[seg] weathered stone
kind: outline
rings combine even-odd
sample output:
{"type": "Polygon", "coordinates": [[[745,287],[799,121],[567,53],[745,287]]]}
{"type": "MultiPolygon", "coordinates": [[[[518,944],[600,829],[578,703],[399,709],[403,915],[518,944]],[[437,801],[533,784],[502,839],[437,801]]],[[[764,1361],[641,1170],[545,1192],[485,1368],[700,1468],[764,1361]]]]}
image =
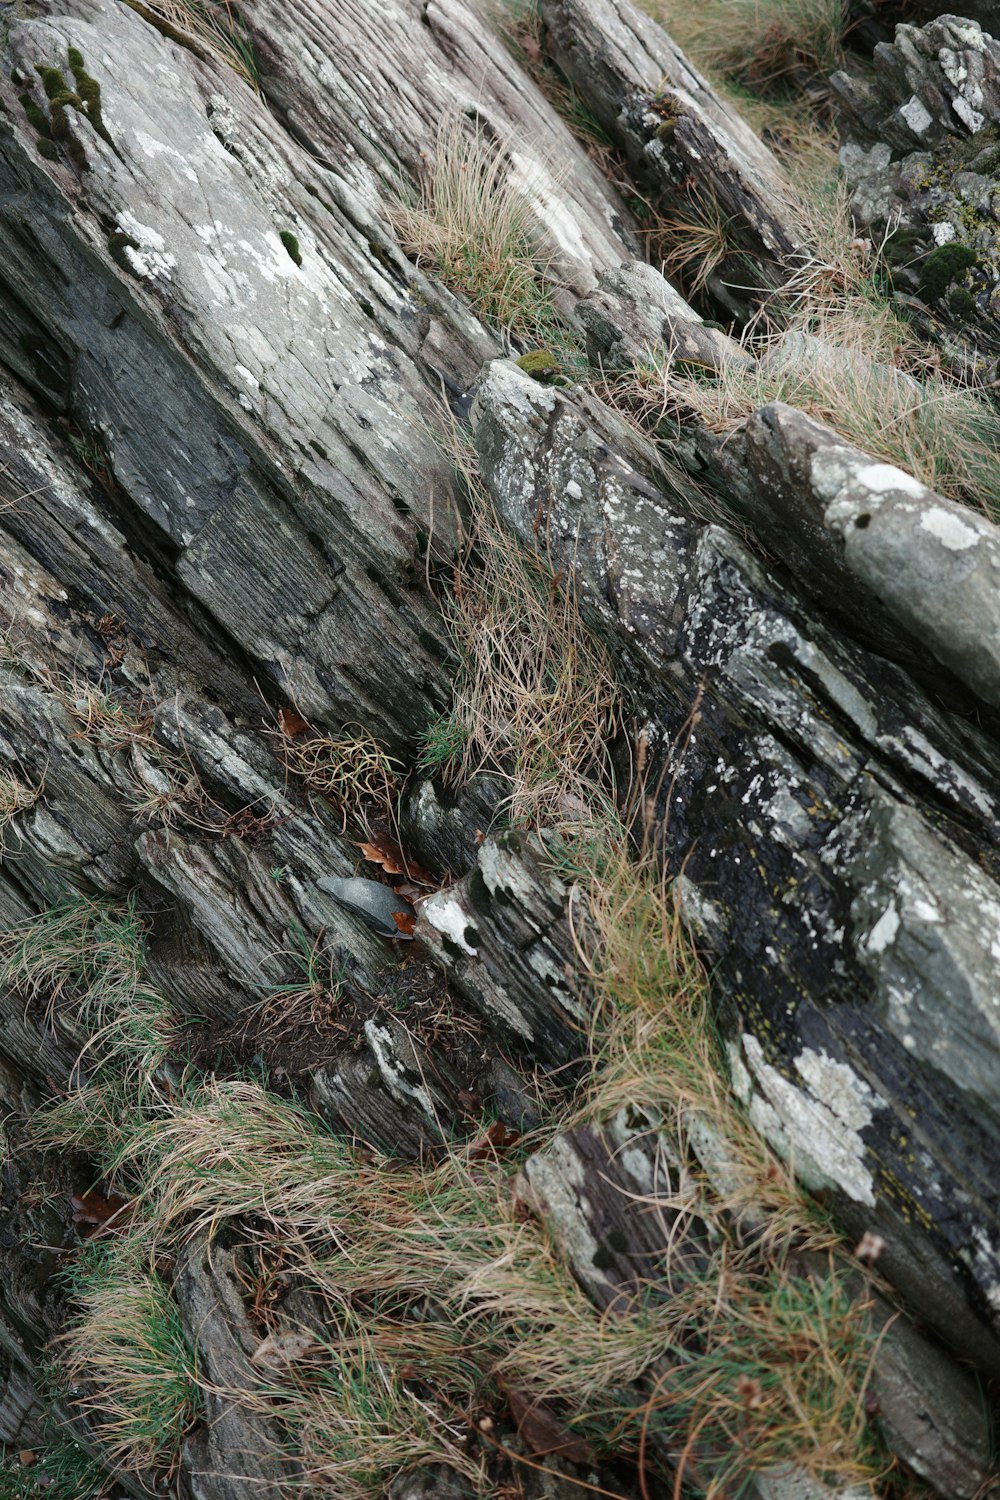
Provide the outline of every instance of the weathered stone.
{"type": "Polygon", "coordinates": [[[770,153],[739,116],[719,98],[662,29],[628,0],[542,0],[547,50],[563,74],[585,94],[590,108],[626,156],[634,178],[664,218],[696,222],[716,213],[724,229],[718,268],[708,280],[708,292],[719,308],[740,319],[784,281],[801,254],[802,239],[784,205],[779,170],[770,153]]]}
{"type": "Polygon", "coordinates": [[[973,20],[945,14],[923,26],[898,25],[894,42],[876,46],[872,74],[860,79],[840,71],[830,80],[839,101],[842,164],[851,189],[853,214],[879,244],[892,269],[893,283],[922,333],[939,341],[956,372],[985,381],[994,378],[1000,347],[1000,325],[995,295],[1000,268],[994,186],[1000,147],[1000,45],[973,20]]]}
{"type": "MultiPolygon", "coordinates": [[[[963,940],[938,968],[950,1014],[958,1014],[972,993],[988,994],[994,981],[996,932],[976,895],[977,861],[994,870],[996,750],[930,706],[911,678],[814,619],[728,535],[693,521],[606,447],[564,394],[536,386],[508,364],[496,363],[484,375],[473,407],[473,427],[484,475],[508,524],[527,538],[541,509],[553,568],[573,567],[581,607],[611,645],[646,716],[663,737],[661,772],[671,783],[668,859],[683,870],[691,917],[706,913],[716,981],[730,996],[733,1077],[756,1125],[812,1188],[832,1195],[842,1220],[859,1234],[870,1228],[887,1242],[881,1268],[957,1348],[995,1368],[999,1360],[995,1334],[984,1334],[1000,1273],[1000,1232],[991,1180],[993,1126],[984,1114],[982,1088],[944,1075],[929,1037],[903,1039],[887,1026],[871,966],[870,924],[852,904],[870,881],[858,858],[895,860],[887,835],[893,817],[915,818],[936,858],[923,862],[937,900],[955,902],[955,860],[969,893],[963,940]],[[921,809],[929,780],[936,784],[934,818],[921,809]]],[[[918,944],[922,915],[909,905],[900,915],[918,944]]]]}
{"type": "Polygon", "coordinates": [[[898,468],[874,460],[792,407],[774,402],[748,419],[742,448],[749,480],[743,499],[755,532],[822,604],[851,624],[855,633],[912,666],[929,653],[990,706],[1000,706],[1000,529],[971,509],[941,497],[898,468]]]}

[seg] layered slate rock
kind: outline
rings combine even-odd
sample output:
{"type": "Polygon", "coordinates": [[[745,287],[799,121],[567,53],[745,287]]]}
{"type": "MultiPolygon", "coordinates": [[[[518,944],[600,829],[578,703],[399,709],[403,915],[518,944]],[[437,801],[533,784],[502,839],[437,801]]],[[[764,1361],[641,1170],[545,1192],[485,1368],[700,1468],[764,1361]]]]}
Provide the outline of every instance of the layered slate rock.
{"type": "Polygon", "coordinates": [[[845,1225],[885,1238],[884,1270],[930,1321],[969,1355],[995,1367],[1000,1225],[992,1168],[1000,1096],[982,1073],[997,1050],[994,981],[1000,914],[996,852],[998,817],[996,747],[976,729],[935,709],[905,671],[867,652],[814,616],[730,534],[690,519],[678,499],[656,488],[559,392],[541,388],[508,363],[495,363],[478,388],[472,420],[484,475],[507,522],[525,538],[541,512],[554,568],[573,567],[582,608],[612,645],[660,749],[659,770],[670,787],[668,839],[672,865],[683,871],[686,904],[713,955],[718,980],[730,997],[729,1027],[733,1080],[755,1123],[815,1191],[830,1194],[845,1225]]]}
{"type": "MultiPolygon", "coordinates": [[[[28,791],[2,837],[0,924],[7,929],[71,895],[132,902],[149,927],[148,968],[184,1027],[163,1084],[181,1086],[191,1037],[228,1065],[261,1002],[294,984],[301,935],[318,944],[358,1025],[342,1041],[319,1035],[294,1082],[335,1129],[410,1160],[466,1126],[461,1097],[473,1090],[505,1120],[530,1129],[536,1104],[511,1062],[573,1082],[586,1052],[586,998],[571,980],[570,894],[531,842],[485,837],[500,794],[485,786],[452,798],[424,783],[410,797],[403,822],[421,858],[457,881],[424,903],[415,962],[329,897],[318,882],[359,873],[341,814],[289,775],[280,712],[292,709],[323,735],[361,727],[408,766],[423,727],[449,703],[453,665],[432,581],[452,563],[462,505],[439,436],[442,391],[456,408],[501,343],[458,298],[404,258],[390,228],[390,202],[417,187],[443,120],[455,114],[499,144],[508,176],[532,205],[561,315],[613,363],[653,338],[697,364],[735,355],[651,270],[619,269],[638,246],[625,207],[466,0],[385,0],[377,12],[336,0],[245,0],[264,97],[116,0],[44,0],[5,22],[0,90],[0,633],[0,762],[28,791]],[[444,972],[475,1045],[413,1035],[407,1023],[444,972]],[[633,298],[629,338],[616,340],[609,292],[633,298]]],[[[733,1074],[755,1122],[841,1210],[847,1227],[885,1235],[885,1268],[932,1322],[987,1371],[996,1365],[996,1041],[989,993],[996,757],[982,734],[831,625],[790,544],[787,579],[762,569],[730,532],[697,520],[690,485],[653,483],[653,453],[585,393],[547,390],[498,362],[480,385],[473,426],[487,476],[513,533],[532,542],[538,507],[552,516],[553,554],[605,636],[673,786],[669,847],[727,1003],[733,1074]]],[[[642,186],[668,212],[689,211],[699,186],[718,197],[734,235],[711,295],[741,319],[801,255],[764,147],[626,0],[554,0],[546,8],[552,52],[595,102],[642,186]]],[[[69,1006],[14,992],[0,1000],[0,1113],[8,1117],[0,1290],[0,1438],[39,1441],[44,1347],[67,1313],[54,1274],[77,1240],[67,1200],[92,1170],[86,1160],[41,1158],[26,1141],[23,1120],[67,1081],[90,1040],[69,1006]]],[[[173,1293],[202,1349],[210,1418],[187,1434],[178,1492],[250,1498],[288,1474],[262,1457],[274,1434],[219,1394],[242,1381],[254,1346],[233,1247],[195,1240],[173,1270],[173,1293]]],[[[662,1248],[633,1200],[663,1144],[650,1127],[642,1144],[616,1126],[569,1135],[528,1169],[536,1200],[596,1303],[605,1307],[662,1248]],[[605,1254],[573,1261],[588,1233],[605,1254]]],[[[952,1359],[906,1323],[914,1344],[896,1353],[896,1409],[936,1386],[934,1422],[892,1430],[896,1450],[945,1495],[971,1496],[985,1479],[985,1426],[952,1359]]],[[[805,558],[810,524],[848,540],[846,570],[862,598],[911,526],[883,485],[867,538],[856,539],[864,456],[840,452],[836,494],[816,480],[796,544],[805,558]]],[[[787,450],[767,460],[792,471],[829,445],[788,417],[787,450]]],[[[885,614],[919,639],[927,624],[893,596],[885,614]]],[[[937,624],[926,637],[946,671],[963,665],[937,624]]],[[[128,1474],[129,1494],[158,1493],[159,1476],[128,1474]]],[[[964,683],[989,702],[991,663],[964,683]]],[[[395,1495],[427,1493],[405,1477],[395,1495]]]]}
{"type": "Polygon", "coordinates": [[[718,265],[707,281],[707,291],[719,312],[741,321],[786,280],[803,255],[803,237],[784,198],[780,171],[771,153],[738,115],[725,104],[662,30],[628,0],[544,0],[541,8],[547,50],[560,71],[587,99],[589,107],[625,155],[632,176],[666,220],[721,225],[718,265]]]}

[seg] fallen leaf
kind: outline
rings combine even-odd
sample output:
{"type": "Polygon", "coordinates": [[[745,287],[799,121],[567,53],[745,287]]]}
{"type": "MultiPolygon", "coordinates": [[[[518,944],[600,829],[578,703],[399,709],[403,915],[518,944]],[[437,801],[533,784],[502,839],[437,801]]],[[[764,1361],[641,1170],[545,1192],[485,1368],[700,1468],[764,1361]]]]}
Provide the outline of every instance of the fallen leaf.
{"type": "Polygon", "coordinates": [[[556,1455],[576,1464],[588,1464],[593,1461],[594,1451],[590,1444],[570,1431],[545,1403],[530,1398],[514,1388],[504,1385],[503,1389],[508,1401],[510,1412],[529,1457],[538,1457],[556,1455]]]}
{"type": "Polygon", "coordinates": [[[356,844],[366,859],[380,865],[389,875],[404,874],[411,881],[423,887],[434,888],[439,883],[416,862],[406,857],[399,844],[388,835],[381,833],[373,833],[368,842],[360,842],[356,844]]]}
{"type": "Polygon", "coordinates": [[[466,1114],[478,1115],[482,1107],[482,1095],[463,1089],[458,1089],[456,1097],[460,1106],[466,1114]]]}
{"type": "Polygon", "coordinates": [[[124,1227],[134,1206],[133,1202],[111,1189],[107,1194],[94,1190],[71,1196],[73,1224],[81,1226],[81,1237],[88,1237],[95,1231],[99,1234],[106,1230],[110,1232],[124,1227]]]}
{"type": "Polygon", "coordinates": [[[416,885],[410,880],[400,880],[399,885],[396,886],[396,895],[405,895],[407,901],[419,901],[421,896],[428,894],[422,885],[416,885]]]}
{"type": "Polygon", "coordinates": [[[311,727],[308,721],[292,709],[283,707],[278,710],[278,723],[281,734],[287,738],[291,738],[309,731],[311,727]]]}
{"type": "Polygon", "coordinates": [[[508,1127],[501,1121],[494,1121],[482,1136],[472,1143],[469,1152],[470,1159],[480,1160],[484,1158],[497,1156],[510,1149],[521,1139],[521,1133],[508,1127]]]}
{"type": "Polygon", "coordinates": [[[277,1369],[286,1369],[322,1351],[324,1346],[310,1333],[299,1331],[268,1334],[250,1357],[250,1363],[256,1366],[277,1369]]]}
{"type": "Polygon", "coordinates": [[[395,911],[391,913],[393,920],[400,932],[407,936],[412,936],[416,925],[416,915],[407,912],[395,911]]]}
{"type": "Polygon", "coordinates": [[[32,1467],[37,1461],[37,1456],[33,1450],[27,1449],[19,1451],[19,1461],[22,1467],[32,1467]]]}

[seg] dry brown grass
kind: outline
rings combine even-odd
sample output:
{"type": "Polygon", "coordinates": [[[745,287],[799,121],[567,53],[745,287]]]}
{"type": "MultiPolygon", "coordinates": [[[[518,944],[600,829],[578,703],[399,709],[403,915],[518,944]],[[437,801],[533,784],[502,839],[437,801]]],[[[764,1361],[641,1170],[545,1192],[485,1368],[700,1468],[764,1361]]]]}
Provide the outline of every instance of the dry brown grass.
{"type": "Polygon", "coordinates": [[[250,38],[234,6],[227,0],[121,0],[168,37],[188,47],[198,55],[221,60],[258,93],[260,89],[259,73],[250,38]]]}
{"type": "Polygon", "coordinates": [[[466,297],[477,315],[502,333],[521,341],[546,342],[554,319],[546,281],[549,258],[543,247],[534,213],[526,196],[513,182],[509,153],[504,142],[488,138],[482,127],[451,116],[442,122],[432,156],[426,163],[421,193],[416,202],[400,202],[391,210],[391,220],[404,250],[420,264],[430,267],[450,289],[466,297]]]}
{"type": "Polygon", "coordinates": [[[828,75],[843,64],[843,39],[847,26],[847,0],[710,0],[697,7],[680,0],[638,0],[639,6],[662,25],[696,65],[710,75],[736,81],[760,93],[780,91],[801,75],[828,75]]]}

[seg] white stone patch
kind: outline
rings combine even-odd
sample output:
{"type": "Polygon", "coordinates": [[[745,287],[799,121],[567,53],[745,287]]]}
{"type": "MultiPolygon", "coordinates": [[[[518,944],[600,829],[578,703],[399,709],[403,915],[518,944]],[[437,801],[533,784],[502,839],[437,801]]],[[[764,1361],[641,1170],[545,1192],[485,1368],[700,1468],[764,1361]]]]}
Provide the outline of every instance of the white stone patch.
{"type": "Polygon", "coordinates": [[[928,493],[925,487],[909,473],[891,465],[878,463],[865,465],[857,469],[854,476],[856,482],[872,492],[880,494],[901,492],[920,499],[928,493]]]}
{"type": "Polygon", "coordinates": [[[473,957],[477,957],[477,950],[466,941],[465,932],[470,925],[468,916],[455,899],[442,892],[424,901],[421,906],[422,914],[438,932],[445,936],[464,952],[473,957]]]}
{"type": "Polygon", "coordinates": [[[564,493],[569,499],[578,500],[582,499],[582,489],[578,482],[574,480],[569,480],[564,487],[564,493]]]}
{"type": "Polygon", "coordinates": [[[979,532],[970,524],[951,511],[941,506],[932,506],[920,518],[920,528],[930,533],[946,548],[953,551],[965,550],[975,545],[980,539],[979,532]]]}
{"type": "Polygon", "coordinates": [[[124,246],[123,253],[133,271],[139,276],[146,279],[155,279],[159,277],[170,281],[172,271],[177,265],[176,256],[166,251],[165,239],[156,230],[142,224],[127,210],[121,210],[117,215],[116,221],[119,231],[127,235],[136,242],[136,246],[124,246]]]}
{"type": "Polygon", "coordinates": [[[160,156],[170,156],[179,164],[176,169],[189,181],[197,182],[197,175],[190,166],[186,155],[169,144],[140,129],[136,129],[132,132],[134,140],[145,156],[154,160],[160,156]]]}
{"type": "Polygon", "coordinates": [[[933,117],[920,100],[914,95],[899,109],[899,113],[910,129],[920,136],[932,122],[933,117]]]}
{"type": "Polygon", "coordinates": [[[235,372],[246,385],[252,390],[260,390],[259,382],[245,366],[238,364],[235,367],[235,372]]]}
{"type": "Polygon", "coordinates": [[[894,902],[891,902],[873,926],[867,936],[863,941],[866,951],[872,954],[882,953],[893,942],[900,926],[899,912],[894,902]]]}
{"type": "Polygon", "coordinates": [[[374,1020],[367,1020],[364,1026],[365,1034],[376,1060],[381,1077],[393,1098],[399,1103],[412,1098],[432,1121],[436,1119],[433,1104],[425,1088],[408,1080],[403,1065],[393,1051],[392,1036],[388,1029],[380,1026],[374,1020]]]}
{"type": "Polygon", "coordinates": [[[873,1177],[865,1165],[866,1148],[860,1134],[870,1123],[881,1101],[851,1068],[807,1047],[795,1060],[795,1068],[808,1086],[806,1093],[765,1061],[763,1050],[757,1038],[747,1033],[742,1037],[744,1055],[762,1095],[752,1101],[750,1118],[754,1118],[754,1104],[765,1136],[792,1161],[796,1173],[809,1183],[817,1177],[838,1186],[855,1201],[874,1205],[873,1177]]]}
{"type": "Polygon", "coordinates": [[[590,262],[580,225],[567,208],[570,197],[561,190],[559,183],[539,160],[511,151],[510,158],[512,168],[508,184],[524,196],[532,206],[545,231],[566,255],[577,261],[590,262]]]}
{"type": "Polygon", "coordinates": [[[967,99],[959,95],[953,99],[952,104],[955,112],[969,128],[970,132],[974,134],[981,130],[985,122],[986,117],[983,113],[973,107],[967,99]]]}

